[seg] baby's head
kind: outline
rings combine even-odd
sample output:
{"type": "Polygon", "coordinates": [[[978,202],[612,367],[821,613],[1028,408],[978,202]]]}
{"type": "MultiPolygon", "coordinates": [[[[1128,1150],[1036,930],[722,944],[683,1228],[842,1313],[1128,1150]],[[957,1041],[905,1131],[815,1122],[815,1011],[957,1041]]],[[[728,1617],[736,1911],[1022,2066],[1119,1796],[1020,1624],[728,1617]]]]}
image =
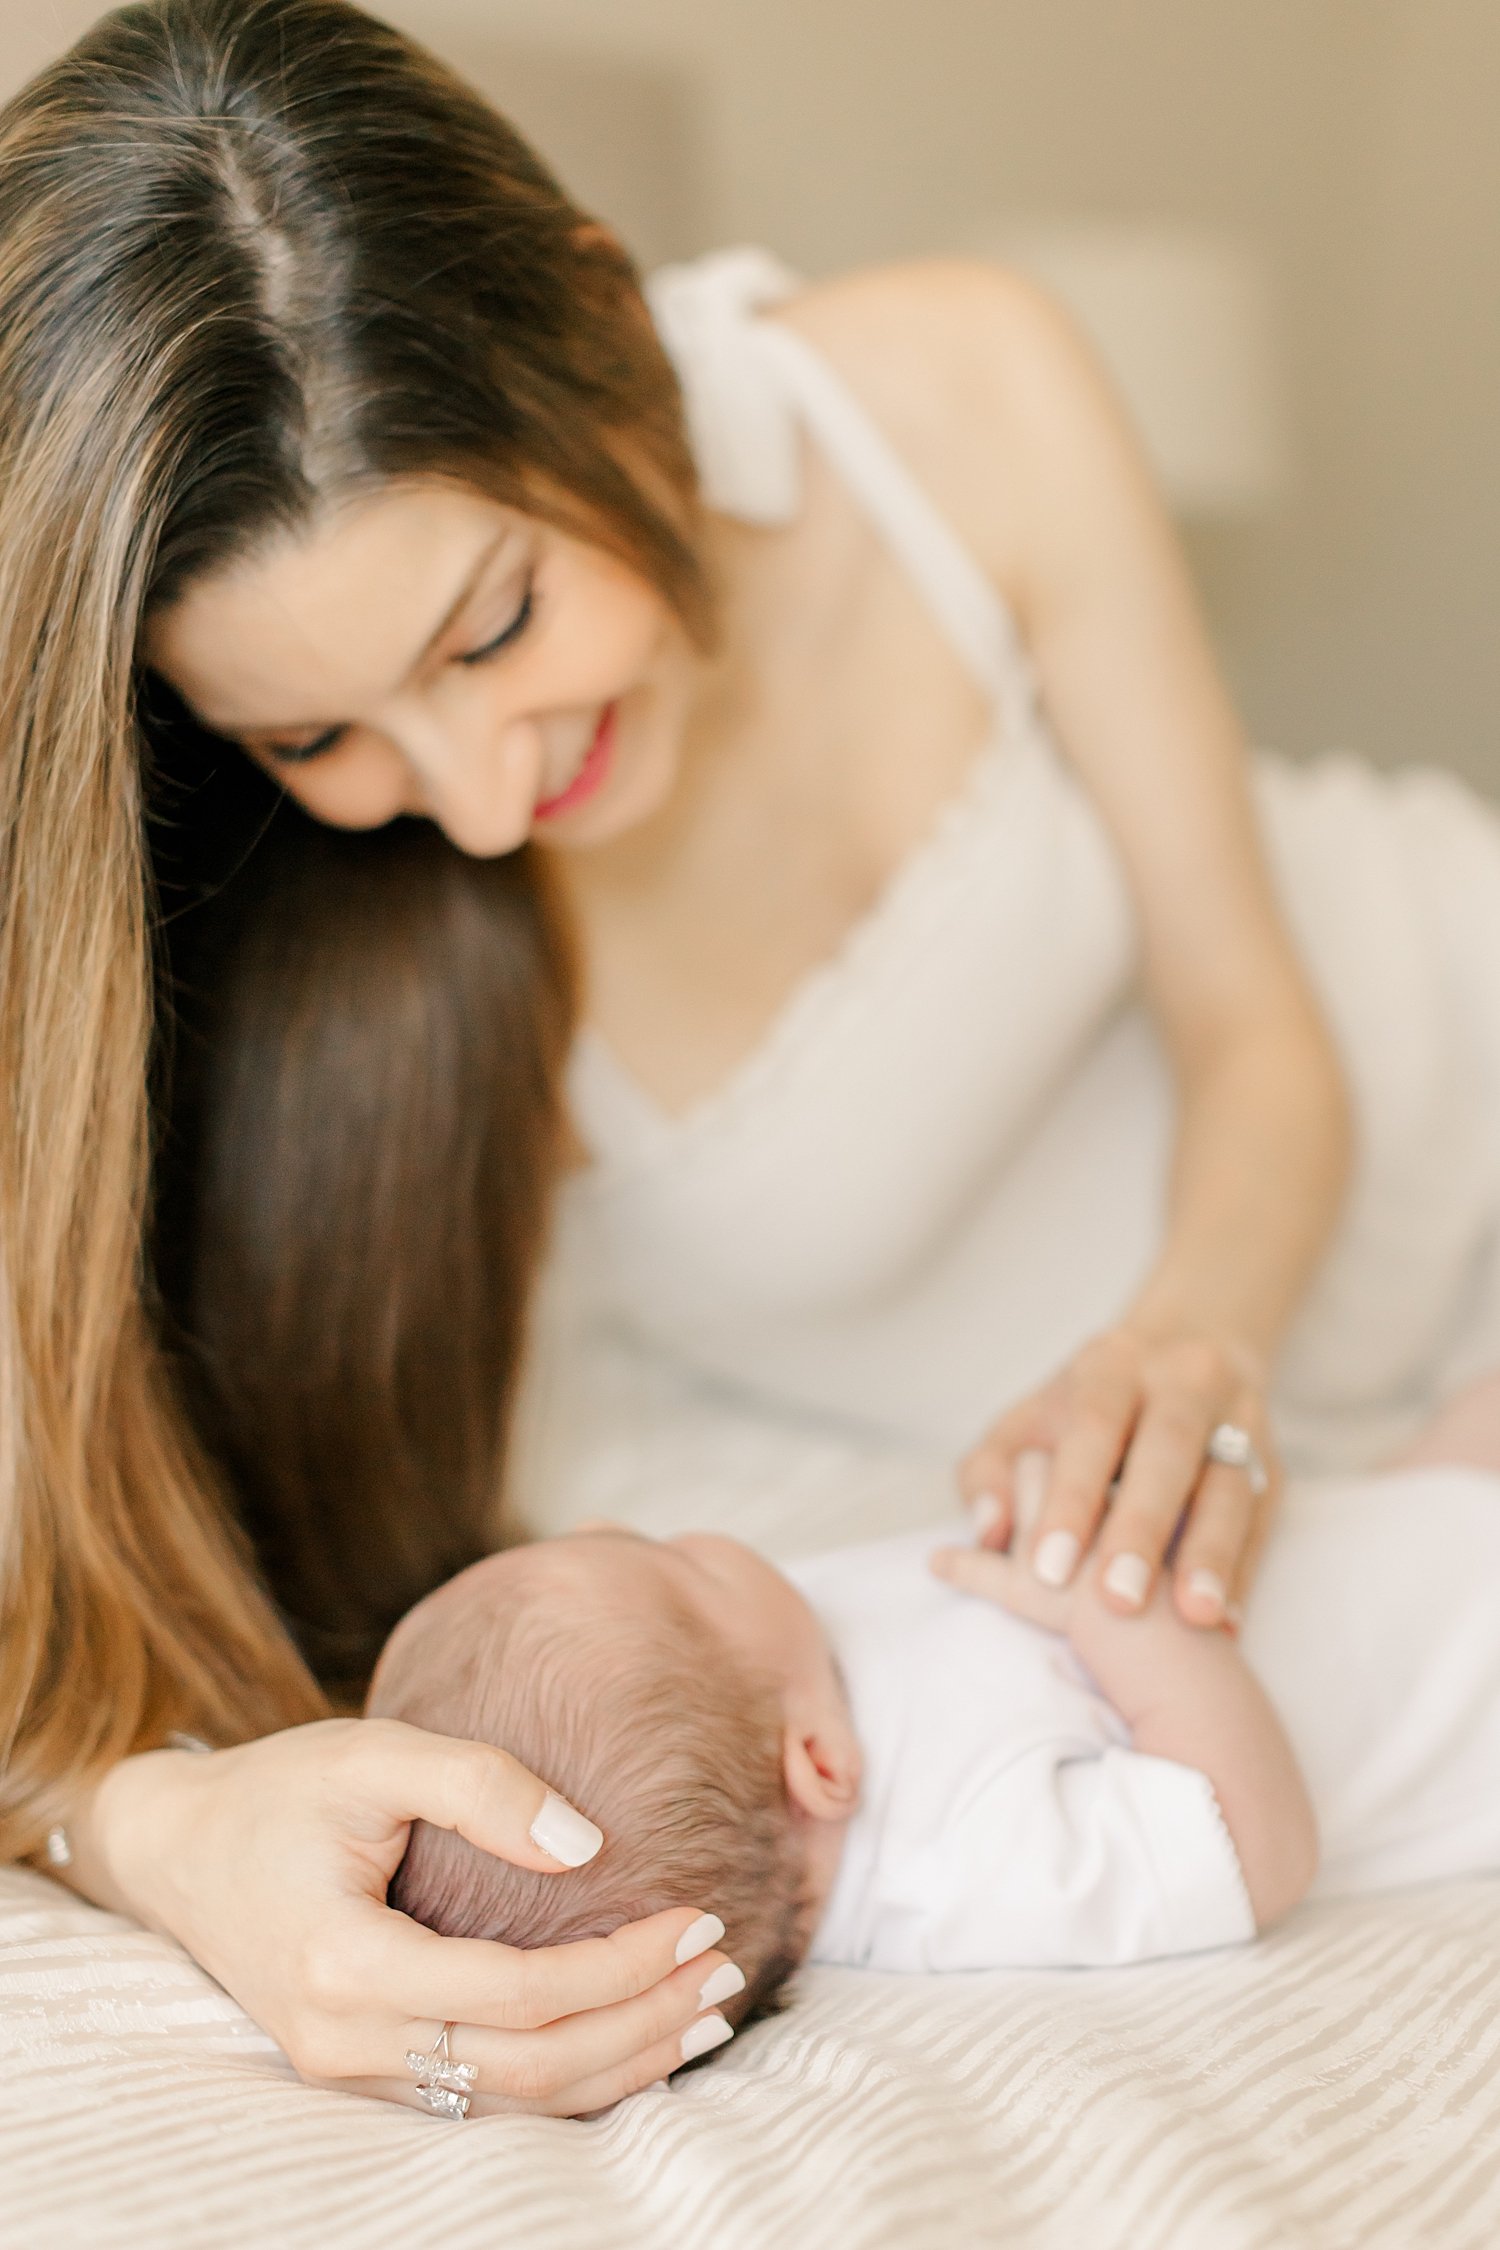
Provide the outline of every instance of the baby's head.
{"type": "Polygon", "coordinates": [[[805,1953],[858,1795],[859,1757],[832,1654],[811,1610],[785,1578],[735,1540],[700,1534],[657,1543],[608,1525],[485,1559],[417,1605],[390,1636],[371,1687],[368,1713],[502,1746],[603,1828],[605,1845],[583,1869],[538,1875],[482,1854],[452,1832],[416,1823],[390,1902],[438,1932],[537,1947],[593,1936],[669,1907],[699,1904],[719,1914],[747,1987],[723,2012],[736,2022],[768,2008],[805,1953]]]}

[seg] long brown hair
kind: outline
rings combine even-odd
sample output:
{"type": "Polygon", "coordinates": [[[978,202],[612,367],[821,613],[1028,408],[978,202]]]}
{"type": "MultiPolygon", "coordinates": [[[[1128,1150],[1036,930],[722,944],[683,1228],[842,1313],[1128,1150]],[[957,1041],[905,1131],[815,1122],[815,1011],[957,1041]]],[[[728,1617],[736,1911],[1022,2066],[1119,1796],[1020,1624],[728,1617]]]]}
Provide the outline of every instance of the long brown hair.
{"type": "Polygon", "coordinates": [[[176,1725],[234,1739],[324,1708],[314,1677],[357,1681],[394,1616],[488,1541],[529,1282],[543,1238],[571,999],[566,943],[531,855],[471,864],[417,823],[362,838],[321,832],[140,672],[141,629],[153,606],[350,489],[418,475],[457,478],[612,547],[703,630],[708,603],[692,545],[692,483],[676,392],[626,261],[499,118],[419,49],[340,0],[159,0],[112,14],[0,115],[0,1382],[0,1854],[28,1852],[82,1778],[176,1725]]]}

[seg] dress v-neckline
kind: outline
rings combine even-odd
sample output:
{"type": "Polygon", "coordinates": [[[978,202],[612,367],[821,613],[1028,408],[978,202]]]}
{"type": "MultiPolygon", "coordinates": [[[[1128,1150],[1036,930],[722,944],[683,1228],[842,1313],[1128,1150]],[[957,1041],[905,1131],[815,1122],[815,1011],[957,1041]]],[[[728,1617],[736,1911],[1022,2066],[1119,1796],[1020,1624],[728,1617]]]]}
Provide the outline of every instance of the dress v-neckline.
{"type": "Polygon", "coordinates": [[[817,1038],[830,1015],[871,982],[867,974],[882,953],[905,945],[910,917],[942,896],[952,852],[1020,759],[1021,745],[996,728],[974,755],[958,787],[942,802],[926,832],[897,865],[868,908],[856,916],[833,949],[800,974],[745,1052],[711,1086],[678,1109],[669,1108],[650,1092],[597,1028],[586,1022],[576,1032],[568,1083],[581,1130],[592,1116],[608,1117],[607,1146],[591,1153],[596,1168],[631,1162],[712,1134],[746,1111],[763,1088],[784,1073],[817,1038]]]}
{"type": "Polygon", "coordinates": [[[756,252],[739,252],[656,276],[650,291],[654,316],[678,369],[708,502],[751,520],[783,520],[796,503],[798,476],[792,432],[799,426],[829,459],[911,580],[993,712],[991,732],[925,832],[829,954],[798,976],[746,1053],[712,1086],[677,1110],[659,1103],[592,1025],[580,1026],[569,1061],[569,1096],[596,1177],[670,1150],[675,1158],[752,1110],[757,1093],[815,1045],[836,1010],[877,981],[864,974],[873,958],[904,944],[925,900],[940,908],[948,870],[979,809],[1026,765],[1025,750],[1045,747],[1032,672],[1008,606],[886,434],[843,380],[806,339],[779,319],[757,317],[796,288],[792,276],[756,252]]]}

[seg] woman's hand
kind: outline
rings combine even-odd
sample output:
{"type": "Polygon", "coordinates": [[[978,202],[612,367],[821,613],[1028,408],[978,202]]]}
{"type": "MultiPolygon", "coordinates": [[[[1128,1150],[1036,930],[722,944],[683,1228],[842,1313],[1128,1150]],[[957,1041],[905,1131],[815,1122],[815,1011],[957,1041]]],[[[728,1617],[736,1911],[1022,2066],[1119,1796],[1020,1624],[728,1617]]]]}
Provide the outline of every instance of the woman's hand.
{"type": "Polygon", "coordinates": [[[408,2050],[429,2051],[443,2022],[454,2022],[453,2059],[477,2065],[475,2112],[518,2108],[569,2116],[600,2109],[659,2079],[732,2034],[721,2017],[704,2015],[704,2000],[729,1998],[737,1973],[714,1947],[723,1925],[691,1902],[593,1941],[525,1953],[495,1943],[441,1938],[384,1904],[415,1818],[456,1830],[479,1848],[532,1870],[561,1873],[564,1862],[533,1839],[545,1836],[576,1865],[593,1856],[599,1833],[502,1751],[383,1720],[337,1720],[308,1725],[208,1756],[170,1750],[131,1758],[107,1776],[74,1834],[82,1887],[176,1937],[275,2039],[305,2079],[411,2104],[417,2088],[403,2061],[408,2050]]]}
{"type": "Polygon", "coordinates": [[[1234,1618],[1250,1584],[1282,1488],[1259,1373],[1249,1353],[1199,1335],[1145,1332],[1127,1322],[1088,1343],[1055,1379],[1004,1414],[960,1468],[961,1490],[976,1513],[982,1545],[1006,1549],[1018,1532],[1034,1573],[1045,1585],[1066,1586],[1097,1536],[1099,1581],[1105,1600],[1122,1613],[1144,1608],[1175,1538],[1171,1565],[1176,1606],[1186,1622],[1211,1627],[1234,1618]],[[1020,1456],[1036,1450],[1052,1456],[1041,1510],[1032,1526],[1017,1522],[1015,1467],[1020,1456]],[[1265,1489],[1257,1494],[1250,1471],[1208,1459],[1209,1438],[1226,1421],[1246,1431],[1266,1472],[1265,1489]]]}

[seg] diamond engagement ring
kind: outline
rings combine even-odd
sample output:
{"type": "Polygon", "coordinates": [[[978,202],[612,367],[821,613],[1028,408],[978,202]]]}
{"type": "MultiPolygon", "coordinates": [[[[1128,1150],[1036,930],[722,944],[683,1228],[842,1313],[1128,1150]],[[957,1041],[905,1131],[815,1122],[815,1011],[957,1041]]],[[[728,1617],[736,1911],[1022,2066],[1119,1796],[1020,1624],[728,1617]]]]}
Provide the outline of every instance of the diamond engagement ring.
{"type": "Polygon", "coordinates": [[[1269,1487],[1268,1471],[1255,1446],[1249,1432],[1241,1426],[1226,1421],[1217,1425],[1210,1435],[1206,1449],[1206,1458],[1220,1465],[1244,1470],[1253,1496],[1259,1499],[1269,1487]]]}
{"type": "Polygon", "coordinates": [[[467,2116],[477,2075],[477,2065],[456,2063],[451,2056],[449,2041],[453,2023],[444,2023],[429,2054],[408,2050],[405,2056],[406,2066],[418,2080],[417,2098],[436,2114],[460,2120],[467,2116]]]}

